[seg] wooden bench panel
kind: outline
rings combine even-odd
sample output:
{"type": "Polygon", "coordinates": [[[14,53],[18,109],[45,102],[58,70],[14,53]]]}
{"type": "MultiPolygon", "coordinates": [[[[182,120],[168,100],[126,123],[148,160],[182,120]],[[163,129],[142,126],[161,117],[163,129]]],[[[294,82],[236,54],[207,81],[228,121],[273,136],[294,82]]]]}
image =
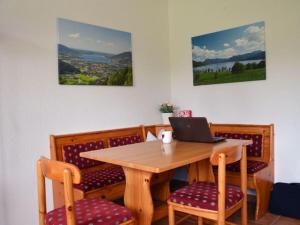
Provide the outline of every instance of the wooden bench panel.
{"type": "Polygon", "coordinates": [[[102,140],[104,143],[104,147],[108,147],[108,138],[127,136],[139,134],[143,141],[145,140],[145,133],[144,128],[143,126],[139,126],[137,127],[124,128],[116,129],[99,131],[89,132],[76,133],[72,134],[54,135],[50,135],[50,140],[51,158],[59,161],[63,161],[63,146],[65,145],[78,144],[85,143],[97,140],[102,140]]]}
{"type": "Polygon", "coordinates": [[[145,134],[146,137],[148,131],[152,133],[153,135],[157,136],[160,131],[161,130],[163,129],[167,131],[171,131],[172,129],[172,127],[170,125],[166,124],[160,124],[156,125],[152,125],[144,126],[145,134]]]}
{"type": "Polygon", "coordinates": [[[273,140],[273,135],[274,137],[273,131],[274,127],[271,123],[271,125],[259,125],[237,124],[216,124],[210,123],[210,128],[213,135],[217,132],[226,133],[230,133],[251,134],[258,134],[263,136],[262,145],[262,153],[261,157],[249,157],[247,158],[251,160],[251,159],[268,163],[272,161],[274,161],[273,140]]]}

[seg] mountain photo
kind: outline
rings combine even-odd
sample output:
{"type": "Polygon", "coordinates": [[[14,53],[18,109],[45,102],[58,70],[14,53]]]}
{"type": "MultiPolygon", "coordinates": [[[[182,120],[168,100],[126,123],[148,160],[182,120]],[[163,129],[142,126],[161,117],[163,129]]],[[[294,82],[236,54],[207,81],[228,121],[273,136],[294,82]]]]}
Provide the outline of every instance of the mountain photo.
{"type": "Polygon", "coordinates": [[[256,23],[247,25],[222,31],[194,37],[192,37],[192,49],[193,71],[193,80],[194,86],[202,85],[237,82],[259,80],[266,80],[266,64],[264,27],[264,22],[258,22],[256,23]]]}
{"type": "Polygon", "coordinates": [[[59,42],[57,46],[58,50],[58,61],[59,83],[65,85],[102,85],[125,86],[133,86],[131,39],[131,33],[120,31],[102,27],[86,24],[64,19],[57,19],[58,28],[59,42]]]}

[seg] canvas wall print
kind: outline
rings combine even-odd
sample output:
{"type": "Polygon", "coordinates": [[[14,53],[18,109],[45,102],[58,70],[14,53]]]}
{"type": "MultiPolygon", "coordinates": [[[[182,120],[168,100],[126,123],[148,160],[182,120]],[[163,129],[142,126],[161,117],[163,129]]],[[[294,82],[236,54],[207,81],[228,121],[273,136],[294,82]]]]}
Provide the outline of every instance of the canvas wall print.
{"type": "Polygon", "coordinates": [[[266,80],[265,34],[264,36],[265,31],[264,21],[255,23],[231,29],[194,37],[192,37],[192,48],[193,70],[193,80],[194,86],[202,85],[237,82],[259,80],[266,80]]]}
{"type": "Polygon", "coordinates": [[[133,86],[132,58],[131,43],[131,34],[127,32],[96,26],[64,19],[58,19],[58,34],[59,38],[58,43],[58,59],[59,81],[60,84],[69,85],[106,85],[129,86],[133,86]]]}

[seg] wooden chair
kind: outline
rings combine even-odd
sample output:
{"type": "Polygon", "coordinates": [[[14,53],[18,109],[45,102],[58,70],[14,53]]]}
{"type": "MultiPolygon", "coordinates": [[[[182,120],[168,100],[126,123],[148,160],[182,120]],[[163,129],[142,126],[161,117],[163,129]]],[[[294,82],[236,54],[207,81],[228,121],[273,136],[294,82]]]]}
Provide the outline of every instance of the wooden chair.
{"type": "Polygon", "coordinates": [[[73,184],[78,184],[81,180],[80,170],[74,165],[67,163],[51,160],[44,157],[41,157],[37,162],[38,191],[39,215],[39,225],[74,225],[79,224],[86,225],[90,224],[97,225],[107,225],[120,224],[125,225],[134,224],[134,219],[131,212],[126,208],[104,199],[96,198],[79,200],[74,202],[73,184]],[[53,210],[47,213],[46,203],[45,177],[64,184],[65,206],[53,210]]]}
{"type": "Polygon", "coordinates": [[[218,225],[225,225],[225,219],[241,208],[242,209],[241,218],[242,225],[247,225],[247,191],[246,148],[242,148],[241,146],[235,146],[213,152],[210,158],[211,165],[218,165],[218,182],[215,183],[199,181],[177,190],[171,194],[168,201],[169,211],[169,225],[175,225],[174,211],[178,211],[194,215],[198,217],[198,225],[203,225],[203,218],[205,218],[216,221],[218,225]],[[226,185],[226,165],[240,160],[241,167],[241,189],[237,186],[230,186],[226,185]]]}
{"type": "MultiPolygon", "coordinates": [[[[256,197],[255,220],[257,220],[263,216],[268,210],[271,190],[274,182],[274,125],[272,124],[267,125],[255,124],[223,124],[211,123],[210,126],[211,131],[214,136],[222,136],[226,138],[241,139],[251,139],[254,144],[247,146],[247,185],[249,189],[254,189],[256,193],[256,197]]],[[[234,185],[239,185],[240,181],[239,162],[226,166],[226,177],[227,183],[234,185]]]]}

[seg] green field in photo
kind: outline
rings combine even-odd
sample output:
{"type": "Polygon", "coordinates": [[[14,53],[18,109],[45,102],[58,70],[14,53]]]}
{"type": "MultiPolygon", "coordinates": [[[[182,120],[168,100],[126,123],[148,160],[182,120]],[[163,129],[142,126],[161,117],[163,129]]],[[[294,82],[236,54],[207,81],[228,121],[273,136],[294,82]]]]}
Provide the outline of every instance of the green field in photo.
{"type": "Polygon", "coordinates": [[[133,84],[132,68],[123,68],[119,70],[113,74],[107,77],[103,76],[90,75],[82,74],[59,74],[59,82],[60,84],[69,85],[109,85],[128,86],[132,86],[133,84]]]}
{"type": "Polygon", "coordinates": [[[231,73],[230,71],[216,72],[195,72],[194,70],[194,76],[193,78],[194,86],[201,85],[217,84],[224,83],[239,82],[246,81],[261,80],[265,80],[266,78],[266,68],[260,68],[258,69],[252,69],[246,70],[240,73],[231,73]]]}

